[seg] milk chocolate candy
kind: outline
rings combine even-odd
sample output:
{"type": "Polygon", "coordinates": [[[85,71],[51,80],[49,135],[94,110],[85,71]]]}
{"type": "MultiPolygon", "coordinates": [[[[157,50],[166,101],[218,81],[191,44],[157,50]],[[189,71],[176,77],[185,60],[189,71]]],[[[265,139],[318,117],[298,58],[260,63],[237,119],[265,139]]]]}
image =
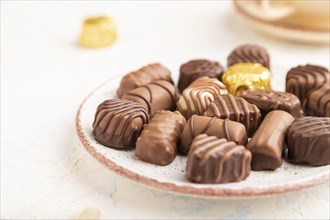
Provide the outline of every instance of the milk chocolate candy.
{"type": "Polygon", "coordinates": [[[268,53],[266,49],[258,45],[254,44],[245,44],[236,48],[232,51],[228,57],[227,62],[228,62],[228,66],[231,66],[238,63],[258,63],[260,64],[268,69],[270,69],[270,59],[268,53]]]}
{"type": "Polygon", "coordinates": [[[140,86],[149,84],[151,82],[159,80],[165,80],[173,84],[173,80],[172,80],[170,71],[165,67],[158,63],[154,63],[143,67],[138,70],[131,72],[127,74],[121,79],[120,86],[117,91],[117,94],[120,99],[125,93],[134,89],[140,86]]]}
{"type": "Polygon", "coordinates": [[[136,144],[135,155],[140,159],[144,161],[158,165],[166,165],[172,162],[177,154],[177,143],[180,139],[181,133],[184,125],[186,121],[184,117],[177,111],[174,112],[162,110],[155,114],[150,123],[145,125],[141,135],[138,139],[136,144]]]}
{"type": "Polygon", "coordinates": [[[200,77],[204,76],[208,76],[210,78],[215,78],[220,79],[223,72],[223,68],[219,63],[215,61],[203,60],[192,60],[180,66],[180,75],[178,85],[179,91],[182,92],[187,87],[195,80],[200,77]]]}
{"type": "Polygon", "coordinates": [[[121,99],[131,100],[139,103],[143,105],[147,109],[149,114],[152,116],[159,110],[175,110],[176,104],[177,98],[178,100],[178,95],[176,89],[172,84],[167,81],[163,80],[159,80],[139,87],[126,93],[121,99]]]}
{"type": "Polygon", "coordinates": [[[132,101],[126,100],[114,99],[110,99],[105,101],[98,106],[93,124],[93,133],[97,141],[101,144],[109,147],[120,148],[130,148],[135,146],[135,143],[142,130],[144,124],[148,122],[148,114],[145,108],[140,104],[132,101]]]}
{"type": "Polygon", "coordinates": [[[203,116],[216,117],[222,119],[227,119],[238,122],[242,123],[245,127],[249,136],[250,138],[258,127],[261,121],[261,115],[259,109],[254,105],[249,103],[244,99],[239,97],[235,97],[229,94],[221,95],[215,98],[213,102],[212,101],[203,116]]]}
{"type": "Polygon", "coordinates": [[[298,97],[301,103],[303,103],[304,99],[305,99],[307,94],[312,90],[324,84],[329,84],[329,80],[330,74],[328,69],[324,67],[316,65],[312,65],[308,64],[303,66],[301,65],[298,66],[289,70],[286,77],[286,92],[288,92],[292,93],[298,97]]]}
{"type": "Polygon", "coordinates": [[[305,111],[306,115],[310,116],[329,117],[330,117],[330,85],[325,84],[323,85],[317,89],[311,91],[307,96],[307,97],[304,102],[303,107],[305,111]]]}
{"type": "Polygon", "coordinates": [[[330,164],[330,118],[326,117],[304,117],[295,120],[288,129],[287,136],[288,158],[290,162],[296,163],[300,163],[309,164],[313,166],[320,166],[330,164]]]}
{"type": "Polygon", "coordinates": [[[284,111],[279,110],[275,110],[267,114],[265,118],[247,145],[246,148],[251,151],[252,157],[251,168],[256,171],[263,170],[274,170],[281,166],[282,162],[282,152],[285,139],[285,136],[287,129],[294,119],[292,115],[284,111]]]}
{"type": "Polygon", "coordinates": [[[271,75],[268,69],[257,63],[239,63],[229,67],[222,76],[222,81],[227,87],[229,93],[236,96],[241,96],[242,91],[246,90],[255,89],[260,89],[267,90],[271,89],[271,85],[270,78],[271,80],[271,75]]]}
{"type": "Polygon", "coordinates": [[[289,113],[296,118],[298,118],[302,116],[301,104],[298,98],[294,95],[290,93],[270,90],[247,90],[242,92],[242,97],[249,102],[256,105],[260,110],[263,117],[265,117],[268,112],[275,110],[281,110],[285,111],[289,113]]]}
{"type": "Polygon", "coordinates": [[[213,101],[216,96],[223,94],[227,94],[227,90],[225,85],[221,83],[218,79],[206,77],[201,77],[196,79],[192,84],[183,91],[182,95],[177,103],[177,108],[186,119],[189,119],[193,114],[202,115],[204,113],[211,101],[213,101]]]}
{"type": "Polygon", "coordinates": [[[215,136],[209,136],[205,134],[199,134],[194,140],[191,146],[191,150],[189,151],[186,169],[186,175],[189,180],[196,183],[202,183],[209,184],[233,182],[239,182],[249,176],[250,172],[251,153],[241,145],[237,145],[235,142],[229,141],[223,138],[219,138],[215,136]]]}
{"type": "Polygon", "coordinates": [[[210,136],[215,136],[219,138],[225,138],[230,141],[234,141],[236,143],[240,145],[246,145],[248,140],[245,128],[243,124],[225,119],[225,120],[214,117],[201,116],[193,115],[187,122],[184,127],[181,137],[181,142],[179,146],[179,151],[183,154],[187,154],[190,149],[190,146],[194,138],[200,134],[206,134],[210,136]]]}

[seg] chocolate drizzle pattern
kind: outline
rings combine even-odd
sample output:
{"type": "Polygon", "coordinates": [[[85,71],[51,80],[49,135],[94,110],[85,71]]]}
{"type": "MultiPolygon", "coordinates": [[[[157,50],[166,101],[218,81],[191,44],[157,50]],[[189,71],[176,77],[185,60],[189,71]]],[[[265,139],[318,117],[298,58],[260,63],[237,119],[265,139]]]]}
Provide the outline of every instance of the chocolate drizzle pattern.
{"type": "Polygon", "coordinates": [[[203,116],[216,117],[222,119],[227,119],[239,122],[245,125],[249,137],[251,137],[255,131],[258,127],[261,121],[261,115],[259,110],[257,106],[249,103],[244,99],[239,97],[235,97],[229,94],[217,96],[213,102],[212,101],[203,116]]]}
{"type": "Polygon", "coordinates": [[[147,85],[144,85],[130,91],[123,96],[122,99],[131,100],[137,102],[141,104],[147,109],[149,114],[152,116],[159,110],[175,110],[176,104],[177,98],[178,100],[178,95],[176,89],[172,84],[167,81],[163,80],[152,82],[147,85]]]}
{"type": "Polygon", "coordinates": [[[93,124],[93,134],[96,140],[101,144],[109,147],[122,148],[130,148],[135,146],[136,139],[137,139],[141,132],[144,124],[148,123],[148,114],[145,108],[140,104],[132,101],[126,100],[114,99],[110,99],[105,101],[98,106],[93,124]]]}
{"type": "Polygon", "coordinates": [[[289,70],[286,77],[286,92],[288,92],[292,93],[298,97],[301,103],[303,103],[304,99],[305,99],[307,94],[312,90],[322,85],[323,84],[329,84],[330,73],[328,69],[324,67],[320,66],[307,64],[303,66],[301,65],[298,66],[289,70]]]}
{"type": "Polygon", "coordinates": [[[247,90],[242,92],[242,97],[249,102],[256,105],[260,110],[264,118],[268,112],[275,110],[282,110],[287,112],[294,116],[296,118],[298,118],[302,116],[301,104],[299,99],[293,94],[287,92],[283,92],[271,90],[261,90],[257,89],[259,90],[247,90]]]}
{"type": "Polygon", "coordinates": [[[180,66],[180,75],[178,85],[179,91],[182,92],[187,87],[195,80],[200,77],[205,76],[207,76],[211,78],[215,78],[220,79],[223,72],[223,68],[218,62],[206,60],[192,60],[180,66]]]}
{"type": "Polygon", "coordinates": [[[307,97],[304,102],[303,107],[305,111],[306,115],[310,116],[329,117],[330,117],[330,85],[325,84],[320,87],[316,89],[311,91],[307,96],[307,97]]]}
{"type": "Polygon", "coordinates": [[[247,138],[245,126],[240,123],[232,121],[226,119],[224,120],[212,117],[193,115],[187,122],[184,127],[181,137],[181,142],[179,146],[179,151],[183,154],[187,154],[190,149],[190,146],[194,138],[200,134],[205,134],[219,137],[220,138],[226,138],[227,140],[236,142],[238,144],[245,145],[248,139],[247,138]]]}
{"type": "Polygon", "coordinates": [[[218,79],[206,77],[201,77],[196,79],[192,84],[183,91],[182,95],[177,103],[177,108],[186,119],[189,119],[193,114],[201,115],[205,112],[211,101],[213,101],[216,96],[223,94],[227,94],[228,92],[225,85],[221,83],[218,79]]]}
{"type": "Polygon", "coordinates": [[[232,51],[228,57],[227,62],[228,62],[228,66],[231,66],[238,63],[258,63],[267,68],[268,69],[270,69],[270,59],[268,53],[266,49],[258,45],[252,44],[245,44],[236,48],[232,51]]]}
{"type": "Polygon", "coordinates": [[[238,182],[246,178],[250,173],[251,154],[244,146],[235,144],[237,143],[222,138],[218,138],[215,136],[209,136],[205,134],[199,134],[194,140],[191,146],[191,149],[188,155],[187,168],[186,166],[187,177],[190,181],[198,183],[217,183],[238,182]]]}
{"type": "Polygon", "coordinates": [[[154,63],[143,67],[135,71],[131,72],[127,74],[121,79],[120,86],[117,91],[117,94],[120,99],[125,93],[126,93],[140,86],[149,84],[151,82],[159,80],[165,80],[173,84],[173,80],[172,80],[170,71],[165,67],[158,63],[154,63]]]}
{"type": "Polygon", "coordinates": [[[159,165],[166,165],[172,162],[177,154],[177,143],[180,139],[183,128],[186,121],[184,117],[177,111],[173,112],[169,111],[161,110],[153,117],[149,124],[145,125],[140,137],[138,139],[136,143],[136,147],[135,154],[138,158],[144,161],[159,165]]]}
{"type": "Polygon", "coordinates": [[[309,164],[313,166],[318,166],[330,164],[330,118],[326,117],[304,117],[295,120],[288,129],[287,136],[288,158],[290,162],[299,163],[305,163],[309,164]]]}

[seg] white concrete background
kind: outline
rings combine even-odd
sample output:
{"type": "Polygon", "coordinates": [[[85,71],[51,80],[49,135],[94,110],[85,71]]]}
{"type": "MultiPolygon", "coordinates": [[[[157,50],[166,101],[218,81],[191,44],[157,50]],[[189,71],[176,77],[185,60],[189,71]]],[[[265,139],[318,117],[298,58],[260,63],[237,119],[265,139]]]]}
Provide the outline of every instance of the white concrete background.
{"type": "Polygon", "coordinates": [[[103,219],[114,218],[197,218],[201,219],[210,218],[236,219],[243,218],[280,218],[296,218],[329,219],[329,183],[303,191],[275,197],[249,200],[214,200],[198,199],[174,195],[150,189],[118,176],[102,166],[83,149],[76,135],[74,123],[76,110],[84,97],[94,88],[107,79],[154,61],[175,64],[172,70],[176,72],[180,64],[192,58],[205,57],[218,60],[226,66],[226,57],[232,48],[241,43],[250,42],[260,43],[269,49],[272,55],[273,73],[283,75],[283,84],[285,73],[276,73],[276,64],[289,68],[297,64],[314,63],[329,67],[329,48],[282,42],[262,35],[246,27],[234,16],[231,2],[222,1],[214,2],[145,2],[141,3],[123,2],[66,2],[62,1],[30,2],[1,2],[1,218],[6,219],[32,218],[41,219],[72,219],[83,206],[99,208],[103,219]],[[80,47],[77,41],[83,19],[87,16],[101,14],[113,16],[117,21],[119,37],[117,42],[111,47],[93,50],[80,47]]]}

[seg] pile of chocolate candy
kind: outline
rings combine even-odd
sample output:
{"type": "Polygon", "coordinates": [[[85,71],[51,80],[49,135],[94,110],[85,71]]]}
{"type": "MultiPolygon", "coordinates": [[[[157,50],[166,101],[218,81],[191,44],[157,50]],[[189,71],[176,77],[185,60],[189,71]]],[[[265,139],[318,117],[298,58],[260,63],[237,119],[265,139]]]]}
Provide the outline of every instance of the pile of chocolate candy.
{"type": "Polygon", "coordinates": [[[289,70],[286,79],[286,92],[271,90],[270,58],[267,51],[258,45],[246,44],[235,48],[228,57],[228,67],[226,71],[218,62],[206,60],[193,60],[181,65],[178,91],[173,84],[170,71],[160,64],[151,64],[129,73],[122,78],[117,94],[119,98],[106,100],[98,106],[93,125],[93,133],[96,140],[103,145],[114,148],[127,149],[135,148],[135,156],[141,160],[158,165],[168,165],[175,159],[177,152],[188,157],[186,171],[186,176],[190,181],[198,183],[215,183],[238,182],[249,176],[251,170],[274,170],[281,166],[283,156],[288,162],[318,166],[330,164],[330,100],[329,69],[316,65],[301,65],[289,70]]]}

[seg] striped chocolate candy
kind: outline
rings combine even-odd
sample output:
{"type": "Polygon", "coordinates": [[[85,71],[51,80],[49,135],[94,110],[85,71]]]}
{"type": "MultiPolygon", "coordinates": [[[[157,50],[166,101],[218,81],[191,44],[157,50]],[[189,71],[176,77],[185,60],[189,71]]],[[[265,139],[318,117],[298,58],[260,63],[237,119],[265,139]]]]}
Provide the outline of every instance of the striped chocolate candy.
{"type": "Polygon", "coordinates": [[[135,143],[143,128],[144,124],[148,123],[148,114],[145,108],[141,104],[128,100],[110,99],[105,101],[98,106],[93,124],[93,133],[97,141],[101,144],[109,147],[120,148],[130,148],[135,146],[135,143]]]}
{"type": "Polygon", "coordinates": [[[310,92],[304,102],[303,105],[306,115],[310,116],[329,117],[330,117],[330,86],[325,84],[324,85],[310,92]]]}
{"type": "Polygon", "coordinates": [[[330,118],[326,117],[304,117],[295,120],[288,128],[287,136],[288,158],[290,162],[299,163],[306,163],[314,166],[318,166],[330,164],[330,118]]]}
{"type": "Polygon", "coordinates": [[[330,73],[328,69],[324,67],[316,65],[312,65],[308,64],[304,66],[300,65],[289,70],[286,77],[286,92],[288,92],[292,93],[298,97],[301,103],[303,103],[304,99],[305,99],[307,94],[312,90],[322,85],[323,84],[329,84],[330,73]]]}
{"type": "Polygon", "coordinates": [[[239,122],[243,124],[246,128],[249,137],[251,137],[255,131],[258,127],[261,121],[261,115],[259,110],[257,106],[253,104],[248,103],[247,101],[240,97],[236,97],[229,94],[221,95],[216,97],[214,101],[210,103],[209,107],[207,109],[204,113],[204,116],[215,117],[222,119],[227,119],[239,122]]]}
{"type": "Polygon", "coordinates": [[[205,134],[201,134],[194,139],[188,157],[186,169],[186,176],[190,181],[198,183],[216,183],[239,182],[246,178],[250,173],[250,169],[251,155],[250,151],[246,150],[244,146],[235,144],[237,143],[230,141],[223,138],[219,138],[215,136],[209,136],[205,134]]]}

